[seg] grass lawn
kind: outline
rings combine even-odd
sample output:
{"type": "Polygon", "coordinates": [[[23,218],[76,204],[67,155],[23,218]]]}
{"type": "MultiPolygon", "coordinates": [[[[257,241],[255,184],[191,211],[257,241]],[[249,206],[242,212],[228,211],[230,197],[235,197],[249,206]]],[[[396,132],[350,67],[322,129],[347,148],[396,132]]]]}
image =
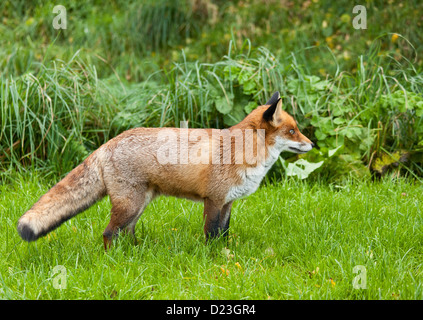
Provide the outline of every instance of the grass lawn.
{"type": "Polygon", "coordinates": [[[202,228],[202,204],[173,198],[160,197],[150,204],[139,221],[136,230],[138,244],[134,246],[130,237],[121,237],[107,254],[103,249],[102,234],[109,220],[110,203],[107,197],[37,242],[29,244],[21,240],[16,231],[16,221],[51,186],[36,177],[21,178],[0,187],[0,299],[423,299],[423,218],[421,213],[422,185],[404,180],[376,182],[351,182],[341,186],[301,182],[290,179],[275,185],[263,186],[254,194],[245,199],[236,201],[232,211],[230,235],[228,244],[221,239],[205,246],[202,228]],[[58,281],[60,273],[52,272],[57,265],[63,266],[66,273],[65,282],[58,281]],[[356,285],[367,287],[354,289],[353,282],[356,276],[356,285]],[[55,289],[56,283],[67,286],[63,289],[55,289]],[[362,266],[359,271],[353,272],[355,266],[362,266]]]}

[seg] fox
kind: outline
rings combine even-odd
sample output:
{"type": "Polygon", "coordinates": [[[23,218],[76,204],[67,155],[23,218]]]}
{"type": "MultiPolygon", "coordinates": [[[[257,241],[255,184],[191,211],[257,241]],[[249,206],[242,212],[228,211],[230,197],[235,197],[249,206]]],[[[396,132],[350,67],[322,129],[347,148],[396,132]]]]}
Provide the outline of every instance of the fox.
{"type": "Polygon", "coordinates": [[[34,241],[55,229],[69,219],[86,210],[105,196],[109,196],[112,207],[109,222],[103,233],[103,243],[106,251],[111,245],[121,232],[130,234],[135,238],[135,226],[146,207],[153,199],[161,195],[183,198],[204,202],[203,220],[206,243],[211,239],[228,236],[232,204],[236,200],[250,195],[256,191],[267,172],[279,158],[281,152],[286,151],[299,154],[308,152],[316,145],[301,133],[294,118],[283,110],[280,92],[275,92],[266,104],[257,107],[246,116],[242,121],[227,129],[135,128],[123,132],[105,143],[92,153],[46,193],[27,211],[17,221],[17,230],[22,239],[29,242],[34,241]],[[196,161],[183,161],[186,153],[192,151],[196,161]],[[235,131],[243,142],[236,144],[235,131]],[[225,143],[224,133],[229,134],[229,143],[225,143]],[[188,139],[184,146],[182,142],[190,135],[195,136],[188,139]],[[246,147],[252,149],[247,154],[246,147]]]}

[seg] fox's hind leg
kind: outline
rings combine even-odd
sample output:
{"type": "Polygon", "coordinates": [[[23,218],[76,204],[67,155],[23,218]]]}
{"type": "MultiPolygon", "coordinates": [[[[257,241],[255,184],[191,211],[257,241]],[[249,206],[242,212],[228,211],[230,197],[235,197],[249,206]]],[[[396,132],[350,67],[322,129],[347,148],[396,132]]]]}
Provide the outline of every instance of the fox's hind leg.
{"type": "Polygon", "coordinates": [[[155,197],[155,193],[152,191],[148,190],[144,193],[143,197],[143,201],[142,208],[134,218],[129,223],[125,228],[125,232],[132,235],[136,245],[137,241],[135,235],[135,227],[137,222],[141,216],[144,210],[147,206],[153,199],[155,197]]]}
{"type": "Polygon", "coordinates": [[[135,189],[131,189],[126,188],[125,193],[110,194],[112,204],[111,217],[110,221],[103,234],[104,246],[106,250],[111,246],[113,238],[117,237],[120,231],[124,231],[131,234],[135,237],[134,231],[136,223],[147,205],[152,198],[152,193],[147,191],[145,187],[140,190],[135,189]]]}

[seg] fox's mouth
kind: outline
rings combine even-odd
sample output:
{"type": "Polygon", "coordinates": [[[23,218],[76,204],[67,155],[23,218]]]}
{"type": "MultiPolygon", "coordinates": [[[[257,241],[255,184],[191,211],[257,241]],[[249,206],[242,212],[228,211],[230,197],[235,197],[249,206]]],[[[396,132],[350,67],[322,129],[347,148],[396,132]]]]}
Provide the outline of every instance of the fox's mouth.
{"type": "Polygon", "coordinates": [[[300,149],[293,147],[289,146],[289,149],[294,152],[297,153],[305,153],[308,151],[304,151],[300,149]]]}

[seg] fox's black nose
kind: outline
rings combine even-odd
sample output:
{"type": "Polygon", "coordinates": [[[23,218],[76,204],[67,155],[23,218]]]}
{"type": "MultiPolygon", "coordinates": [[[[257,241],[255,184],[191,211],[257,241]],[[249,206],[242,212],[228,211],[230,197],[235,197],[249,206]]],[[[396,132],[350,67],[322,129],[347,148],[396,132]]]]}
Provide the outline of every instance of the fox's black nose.
{"type": "Polygon", "coordinates": [[[311,142],[312,149],[313,148],[315,147],[315,143],[311,142]]]}

